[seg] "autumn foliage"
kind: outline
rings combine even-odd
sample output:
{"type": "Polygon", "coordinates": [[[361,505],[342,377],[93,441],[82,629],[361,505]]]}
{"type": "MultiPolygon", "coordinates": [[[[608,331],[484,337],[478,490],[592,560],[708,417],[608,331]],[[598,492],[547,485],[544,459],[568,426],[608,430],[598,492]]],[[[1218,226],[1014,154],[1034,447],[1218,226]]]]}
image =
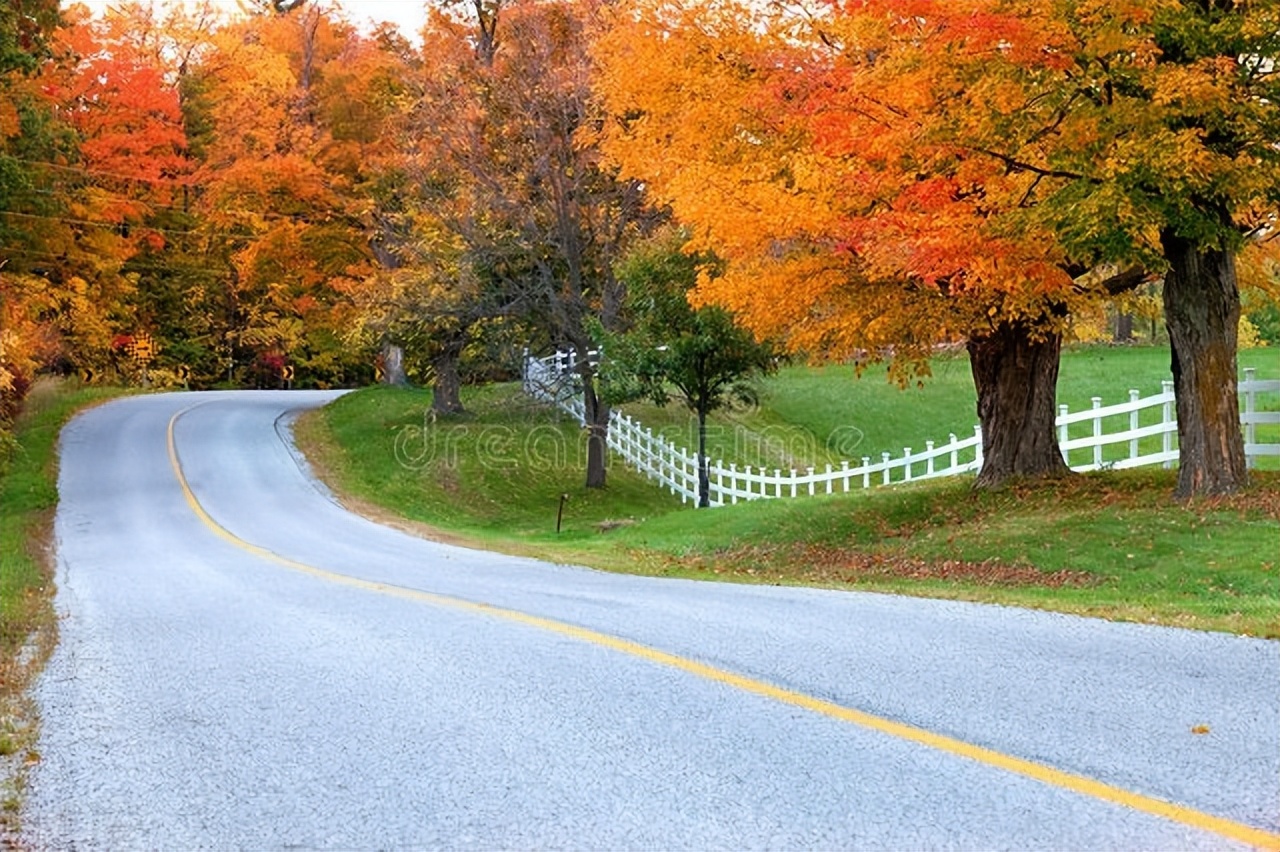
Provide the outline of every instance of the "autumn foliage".
{"type": "Polygon", "coordinates": [[[1238,293],[1229,260],[1252,237],[1266,237],[1275,203],[1274,15],[1266,4],[1099,3],[884,0],[821,3],[816,8],[636,1],[619,11],[618,24],[598,48],[612,124],[606,150],[697,232],[697,248],[710,247],[731,262],[729,273],[700,287],[699,298],[729,304],[761,333],[785,333],[794,349],[818,356],[888,357],[900,375],[920,370],[929,347],[953,338],[969,341],[986,440],[1004,434],[1012,440],[1008,475],[1056,472],[1050,431],[1057,344],[1076,314],[1153,274],[1172,273],[1165,293],[1178,387],[1182,444],[1192,450],[1179,491],[1231,490],[1245,479],[1234,389],[1238,293]],[[1006,372],[1029,361],[1039,364],[1021,376],[1006,372]],[[1195,461],[1211,445],[1224,452],[1195,461]]]}
{"type": "MultiPolygon", "coordinates": [[[[695,306],[720,305],[756,334],[809,357],[885,363],[893,380],[922,380],[938,344],[967,346],[973,366],[988,465],[979,481],[1064,474],[1052,431],[1058,350],[1077,325],[1117,299],[1129,311],[1135,288],[1158,289],[1172,344],[1184,462],[1180,494],[1232,491],[1246,479],[1233,390],[1241,282],[1276,293],[1271,241],[1280,189],[1276,17],[1272,4],[1159,0],[815,0],[807,5],[677,0],[481,0],[433,4],[420,34],[354,27],[338,8],[307,2],[257,2],[230,16],[208,4],[162,13],[126,2],[95,18],[83,7],[32,0],[0,9],[0,393],[11,401],[39,369],[135,380],[140,366],[111,341],[147,331],[158,341],[155,381],[210,386],[278,385],[287,365],[302,385],[333,386],[372,381],[377,365],[407,363],[413,379],[434,385],[440,413],[456,412],[468,352],[507,364],[518,340],[591,349],[602,331],[624,331],[626,294],[614,268],[633,243],[670,221],[689,235],[689,255],[716,259],[690,296],[695,306]]],[[[602,484],[607,409],[589,358],[580,356],[593,451],[593,484],[602,484]]]]}

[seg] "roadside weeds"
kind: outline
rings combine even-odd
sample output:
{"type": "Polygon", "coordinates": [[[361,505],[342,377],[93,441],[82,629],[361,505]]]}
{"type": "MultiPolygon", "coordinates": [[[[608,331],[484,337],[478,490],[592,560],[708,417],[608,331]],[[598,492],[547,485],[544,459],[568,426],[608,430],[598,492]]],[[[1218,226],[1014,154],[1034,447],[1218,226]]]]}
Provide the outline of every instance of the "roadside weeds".
{"type": "Polygon", "coordinates": [[[44,379],[34,385],[15,424],[20,451],[9,471],[0,480],[0,846],[21,849],[21,811],[29,769],[41,760],[37,749],[40,727],[39,709],[30,691],[57,643],[58,619],[54,606],[56,563],[54,527],[57,499],[58,458],[57,445],[62,427],[78,412],[126,393],[125,389],[85,387],[68,380],[44,379]]]}

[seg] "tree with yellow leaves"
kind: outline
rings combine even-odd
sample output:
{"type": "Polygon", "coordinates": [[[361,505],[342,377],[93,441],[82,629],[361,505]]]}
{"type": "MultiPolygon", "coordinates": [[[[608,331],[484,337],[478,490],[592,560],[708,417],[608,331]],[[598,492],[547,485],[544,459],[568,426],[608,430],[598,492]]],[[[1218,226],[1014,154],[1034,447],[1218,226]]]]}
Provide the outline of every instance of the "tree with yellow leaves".
{"type": "Polygon", "coordinates": [[[1164,0],[1078,3],[1053,0],[832,0],[803,11],[721,3],[698,6],[640,0],[623,10],[598,55],[607,72],[602,90],[614,118],[608,151],[731,264],[731,272],[698,294],[728,304],[762,333],[787,330],[795,348],[835,354],[866,352],[919,360],[934,343],[955,336],[968,342],[987,454],[980,484],[996,484],[1011,476],[1061,473],[1052,423],[1059,340],[1075,305],[1092,303],[1166,270],[1165,311],[1173,345],[1183,463],[1178,494],[1230,492],[1246,479],[1235,399],[1236,252],[1274,210],[1277,146],[1274,5],[1164,0]]]}

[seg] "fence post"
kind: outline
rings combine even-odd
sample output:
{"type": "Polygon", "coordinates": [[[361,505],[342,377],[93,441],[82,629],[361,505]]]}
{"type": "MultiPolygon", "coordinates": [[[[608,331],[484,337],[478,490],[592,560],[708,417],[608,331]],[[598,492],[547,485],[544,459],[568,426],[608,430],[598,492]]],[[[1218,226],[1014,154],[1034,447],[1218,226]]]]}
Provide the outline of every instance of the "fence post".
{"type": "Polygon", "coordinates": [[[926,476],[932,476],[934,473],[934,458],[933,453],[935,446],[935,442],[929,439],[926,443],[926,451],[927,455],[926,464],[926,476]]]}
{"type": "Polygon", "coordinates": [[[672,463],[673,474],[673,478],[678,481],[678,485],[684,494],[688,492],[688,479],[687,460],[682,452],[681,453],[673,442],[669,444],[672,463]]]}
{"type": "Polygon", "coordinates": [[[634,449],[638,459],[642,461],[642,469],[651,482],[655,477],[657,472],[653,463],[651,448],[645,443],[643,429],[640,425],[636,424],[633,429],[631,435],[634,449]]]}
{"type": "Polygon", "coordinates": [[[657,444],[658,465],[664,479],[668,482],[668,486],[671,493],[675,494],[677,490],[677,477],[674,458],[666,444],[663,442],[657,444]]]}
{"type": "Polygon", "coordinates": [[[695,452],[693,455],[693,475],[695,498],[695,503],[701,499],[700,489],[701,485],[701,471],[703,463],[703,456],[699,453],[695,452]]]}
{"type": "MultiPolygon", "coordinates": [[[[1172,445],[1173,433],[1168,429],[1168,425],[1175,422],[1174,409],[1174,400],[1167,400],[1162,407],[1162,423],[1166,428],[1162,434],[1162,449],[1166,455],[1172,452],[1172,445]]],[[[1174,394],[1174,383],[1170,380],[1163,380],[1162,385],[1162,393],[1167,396],[1174,394]]],[[[1166,459],[1163,464],[1164,469],[1170,469],[1174,465],[1172,460],[1166,459]]]]}
{"type": "Polygon", "coordinates": [[[692,467],[690,467],[690,457],[684,454],[683,449],[676,449],[680,454],[682,471],[684,475],[686,489],[693,492],[691,499],[696,503],[699,497],[698,488],[699,471],[701,464],[701,456],[695,452],[692,456],[692,467]],[[688,487],[691,482],[693,487],[688,487]]]}
{"type": "Polygon", "coordinates": [[[870,486],[870,469],[871,458],[863,456],[861,460],[862,461],[863,479],[863,488],[867,490],[870,486]]]}
{"type": "Polygon", "coordinates": [[[890,470],[889,465],[891,457],[888,452],[882,452],[882,461],[884,465],[882,477],[882,485],[889,485],[891,480],[890,470]]]}
{"type": "Polygon", "coordinates": [[[1245,417],[1244,442],[1246,446],[1246,462],[1247,468],[1255,468],[1257,458],[1249,453],[1249,446],[1256,444],[1256,427],[1254,421],[1254,415],[1256,411],[1256,394],[1252,385],[1256,377],[1256,368],[1244,368],[1244,380],[1246,384],[1245,397],[1245,417]]]}
{"type": "Polygon", "coordinates": [[[642,456],[645,462],[645,472],[651,480],[655,477],[657,473],[653,461],[653,455],[651,445],[646,439],[644,428],[637,425],[634,436],[638,449],[638,454],[642,456]]]}
{"type": "Polygon", "coordinates": [[[949,433],[949,440],[952,448],[950,454],[950,462],[949,471],[953,474],[959,465],[958,458],[958,450],[956,447],[958,440],[955,433],[949,433]]]}
{"type": "Polygon", "coordinates": [[[830,463],[828,463],[825,468],[826,478],[826,493],[829,494],[833,493],[832,472],[832,467],[830,463]]]}
{"type": "MultiPolygon", "coordinates": [[[[1100,469],[1102,465],[1102,445],[1100,441],[1102,436],[1102,428],[1101,417],[1095,414],[1092,420],[1093,428],[1093,435],[1095,442],[1093,445],[1093,451],[1094,465],[1095,469],[1100,469]]],[[[1096,396],[1092,398],[1092,407],[1095,412],[1102,407],[1102,398],[1096,396]]]]}
{"type": "Polygon", "coordinates": [[[815,468],[811,466],[807,468],[808,484],[808,492],[809,496],[813,496],[815,493],[815,484],[813,479],[815,468]]]}
{"type": "Polygon", "coordinates": [[[687,479],[682,457],[676,450],[674,444],[670,444],[664,440],[660,445],[666,455],[670,479],[673,484],[673,489],[678,490],[682,499],[682,503],[687,502],[687,479]]]}
{"type": "Polygon", "coordinates": [[[911,459],[912,451],[910,447],[904,447],[904,482],[908,482],[912,481],[912,464],[911,459]]]}
{"type": "Polygon", "coordinates": [[[642,473],[644,469],[644,461],[637,438],[638,426],[628,418],[621,433],[626,454],[642,473]]]}
{"type": "Polygon", "coordinates": [[[797,496],[797,485],[796,481],[798,474],[796,469],[792,468],[790,471],[790,496],[793,498],[797,496]]]}
{"type": "Polygon", "coordinates": [[[842,461],[843,487],[844,493],[848,493],[850,489],[850,477],[849,464],[848,460],[842,461]]]}
{"type": "MultiPolygon", "coordinates": [[[[1069,429],[1069,425],[1065,422],[1060,422],[1058,427],[1059,437],[1059,442],[1064,462],[1069,468],[1069,450],[1063,446],[1070,440],[1069,429]]],[[[1060,421],[1065,421],[1069,414],[1069,407],[1065,404],[1059,404],[1059,417],[1060,421]]]]}
{"type": "Polygon", "coordinates": [[[782,475],[782,470],[775,467],[775,496],[780,499],[783,496],[782,491],[783,484],[782,475]]]}
{"type": "MultiPolygon", "coordinates": [[[[1130,414],[1130,431],[1136,431],[1140,426],[1139,411],[1136,407],[1130,414]]],[[[1139,455],[1139,441],[1136,437],[1131,439],[1130,444],[1130,459],[1136,459],[1139,455]]],[[[1131,389],[1129,393],[1130,399],[1130,403],[1136,406],[1140,399],[1140,391],[1136,389],[1131,389]]]]}
{"type": "Polygon", "coordinates": [[[729,467],[730,469],[730,484],[731,503],[736,505],[738,501],[737,472],[736,463],[731,463],[729,467]]]}

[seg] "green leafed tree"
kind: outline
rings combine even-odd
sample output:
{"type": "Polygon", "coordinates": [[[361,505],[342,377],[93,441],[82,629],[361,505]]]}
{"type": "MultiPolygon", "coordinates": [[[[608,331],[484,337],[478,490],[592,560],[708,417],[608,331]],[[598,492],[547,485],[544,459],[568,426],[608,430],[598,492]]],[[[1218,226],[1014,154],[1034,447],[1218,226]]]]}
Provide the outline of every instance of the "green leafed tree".
{"type": "Polygon", "coordinates": [[[602,394],[610,405],[644,397],[661,406],[678,399],[696,416],[698,429],[698,506],[710,506],[709,462],[706,449],[707,416],[736,402],[755,403],[758,391],[751,380],[774,370],[776,350],[771,341],[758,342],[751,332],[736,324],[731,313],[719,305],[692,306],[687,297],[702,271],[714,266],[711,258],[683,252],[684,234],[670,230],[636,246],[620,263],[616,275],[627,287],[627,308],[634,324],[627,333],[603,336],[607,356],[601,368],[602,394]]]}

